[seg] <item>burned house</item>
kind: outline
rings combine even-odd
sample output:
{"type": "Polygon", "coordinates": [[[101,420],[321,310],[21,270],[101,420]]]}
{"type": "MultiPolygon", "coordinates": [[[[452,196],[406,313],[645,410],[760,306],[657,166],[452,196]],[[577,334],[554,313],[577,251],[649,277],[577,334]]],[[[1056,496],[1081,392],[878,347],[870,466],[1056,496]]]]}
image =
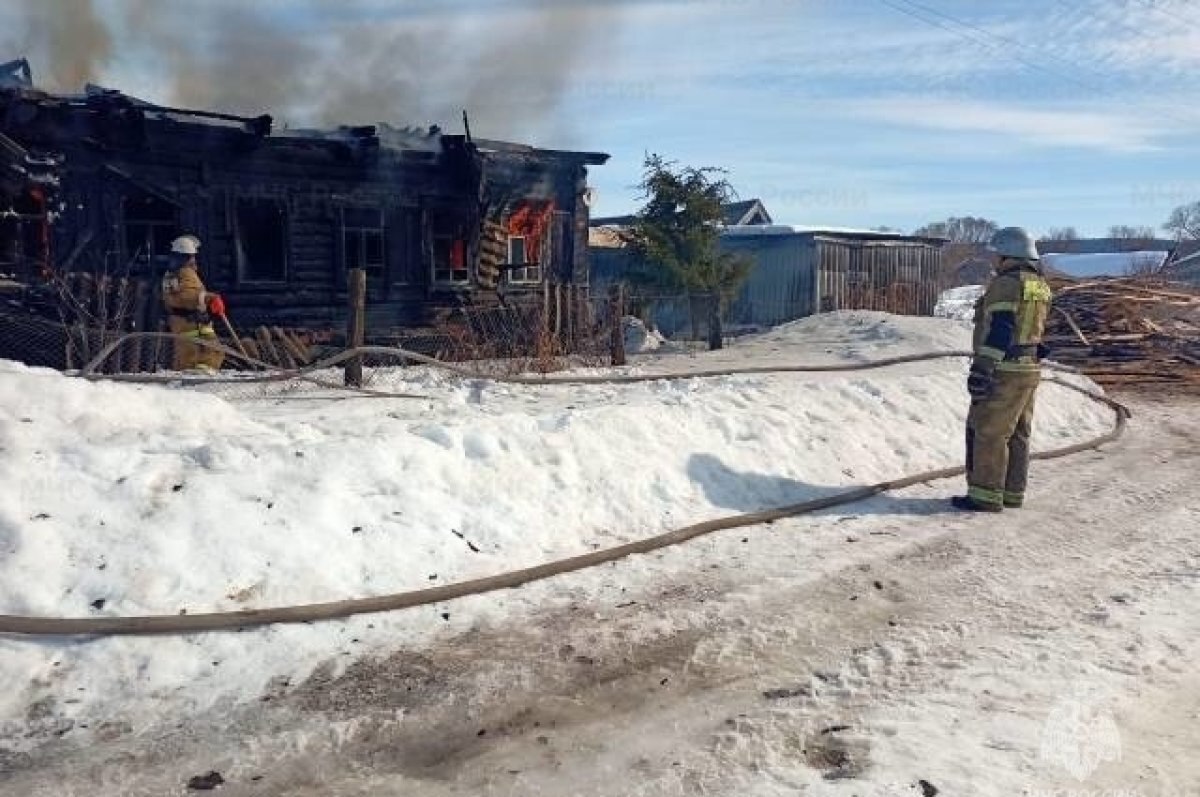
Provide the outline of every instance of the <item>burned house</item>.
{"type": "MultiPolygon", "coordinates": [[[[209,289],[225,294],[234,322],[313,328],[339,326],[345,316],[347,275],[353,268],[366,271],[368,327],[374,331],[423,325],[453,308],[510,303],[540,295],[546,283],[586,285],[588,248],[587,167],[607,162],[605,154],[551,150],[449,134],[437,128],[343,127],[327,130],[276,130],[269,115],[251,118],[151,104],[114,90],[89,85],[81,96],[50,95],[34,87],[24,61],[0,66],[0,273],[25,286],[79,272],[133,278],[153,287],[166,265],[170,241],[185,231],[202,239],[201,267],[209,289]]],[[[156,290],[151,287],[147,307],[157,306],[156,290]]]]}

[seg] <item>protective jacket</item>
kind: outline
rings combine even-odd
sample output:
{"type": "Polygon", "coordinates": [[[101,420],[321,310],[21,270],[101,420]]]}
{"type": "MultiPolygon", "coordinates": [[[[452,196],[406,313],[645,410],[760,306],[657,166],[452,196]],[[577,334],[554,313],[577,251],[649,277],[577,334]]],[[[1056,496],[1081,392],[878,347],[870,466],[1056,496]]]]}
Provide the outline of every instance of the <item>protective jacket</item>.
{"type": "Polygon", "coordinates": [[[976,306],[972,373],[985,374],[991,388],[974,398],[968,416],[966,435],[968,497],[981,505],[1015,507],[1022,506],[1027,485],[1035,395],[1040,378],[1041,349],[1052,293],[1034,262],[1026,260],[1007,260],[976,306]]]}
{"type": "Polygon", "coordinates": [[[171,332],[175,335],[174,357],[173,366],[175,370],[187,370],[197,368],[219,369],[223,363],[224,356],[221,351],[195,344],[196,339],[218,344],[219,339],[212,325],[207,308],[210,294],[206,290],[194,261],[189,260],[175,272],[164,275],[162,287],[162,298],[169,314],[168,321],[171,332]]]}
{"type": "Polygon", "coordinates": [[[207,309],[208,294],[193,261],[188,261],[176,271],[167,274],[164,278],[162,287],[164,304],[172,315],[178,315],[198,323],[205,323],[209,321],[207,309]]]}
{"type": "Polygon", "coordinates": [[[977,360],[995,366],[995,371],[1039,371],[1040,350],[1053,293],[1033,261],[1016,261],[1018,265],[1005,269],[995,276],[976,306],[973,350],[977,360]]]}

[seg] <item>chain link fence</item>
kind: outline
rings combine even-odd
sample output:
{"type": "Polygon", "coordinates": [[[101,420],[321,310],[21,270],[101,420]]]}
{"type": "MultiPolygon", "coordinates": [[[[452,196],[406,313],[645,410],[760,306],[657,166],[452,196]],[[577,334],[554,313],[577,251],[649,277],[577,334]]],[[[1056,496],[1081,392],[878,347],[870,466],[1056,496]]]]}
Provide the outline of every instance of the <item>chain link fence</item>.
{"type": "MultiPolygon", "coordinates": [[[[610,297],[591,297],[584,288],[550,285],[543,295],[516,302],[443,308],[431,325],[417,329],[394,328],[377,322],[362,329],[363,344],[378,348],[401,349],[444,362],[465,365],[482,376],[545,373],[571,368],[608,366],[622,357],[618,343],[624,307],[610,297]]],[[[17,360],[30,365],[156,381],[181,378],[171,370],[176,340],[168,333],[156,291],[144,280],[99,281],[89,275],[71,275],[56,284],[0,292],[0,358],[17,360]]],[[[280,316],[235,315],[236,326],[212,319],[225,358],[219,375],[187,374],[187,383],[198,386],[228,379],[236,394],[252,398],[341,387],[344,378],[339,368],[320,369],[321,364],[348,349],[352,335],[344,321],[318,329],[283,327],[271,322],[280,316]],[[294,372],[303,372],[303,378],[283,378],[294,372]]],[[[383,391],[398,381],[391,372],[413,362],[399,353],[378,352],[360,357],[361,378],[354,381],[364,392],[383,391]]]]}

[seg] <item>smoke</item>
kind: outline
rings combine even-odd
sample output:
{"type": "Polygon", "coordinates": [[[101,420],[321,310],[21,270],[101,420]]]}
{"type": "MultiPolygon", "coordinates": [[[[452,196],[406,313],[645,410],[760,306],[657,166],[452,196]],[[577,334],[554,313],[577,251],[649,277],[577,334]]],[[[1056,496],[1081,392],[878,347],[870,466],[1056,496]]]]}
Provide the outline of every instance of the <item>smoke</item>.
{"type": "Polygon", "coordinates": [[[469,110],[473,134],[569,147],[579,131],[563,105],[584,72],[607,53],[617,37],[623,3],[610,0],[477,0],[433,3],[415,0],[383,4],[373,0],[301,0],[288,4],[226,0],[195,3],[184,0],[21,0],[20,11],[36,82],[55,91],[77,91],[89,80],[138,94],[143,85],[155,90],[144,98],[166,104],[248,114],[271,113],[291,126],[388,123],[400,125],[437,123],[456,130],[462,109],[469,110]]]}
{"type": "Polygon", "coordinates": [[[110,31],[89,0],[19,0],[18,4],[8,9],[8,14],[15,17],[9,27],[20,32],[20,45],[25,48],[23,53],[12,53],[11,58],[26,54],[45,72],[48,85],[79,87],[98,73],[113,55],[114,41],[110,31]]]}

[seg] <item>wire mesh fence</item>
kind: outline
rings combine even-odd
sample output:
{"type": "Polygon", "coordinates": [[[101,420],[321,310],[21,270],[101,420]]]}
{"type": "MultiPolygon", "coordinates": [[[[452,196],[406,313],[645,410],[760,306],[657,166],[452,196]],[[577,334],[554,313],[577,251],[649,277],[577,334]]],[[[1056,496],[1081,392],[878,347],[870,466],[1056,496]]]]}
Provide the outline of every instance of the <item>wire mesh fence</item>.
{"type": "MultiPolygon", "coordinates": [[[[464,301],[457,306],[439,306],[427,325],[417,328],[389,325],[386,307],[365,307],[361,341],[377,348],[359,359],[353,384],[367,391],[390,393],[405,381],[394,370],[414,364],[411,358],[389,351],[400,349],[448,363],[470,364],[470,372],[484,376],[540,373],[623,364],[626,350],[636,354],[647,330],[690,349],[730,342],[735,337],[813,314],[810,302],[740,296],[732,300],[711,292],[630,292],[627,286],[594,295],[584,287],[563,284],[517,298],[464,301]]],[[[98,375],[159,375],[166,379],[185,368],[178,355],[182,347],[201,345],[186,337],[172,337],[156,288],[148,279],[111,279],[85,274],[66,274],[62,279],[16,298],[0,296],[0,357],[67,371],[88,367],[98,375]]],[[[244,388],[251,397],[337,388],[346,378],[333,367],[314,375],[306,372],[351,347],[345,308],[329,307],[329,323],[315,328],[279,324],[290,316],[279,311],[262,314],[235,308],[233,325],[214,317],[208,342],[223,348],[209,360],[224,378],[240,374],[237,384],[268,384],[243,378],[252,375],[305,372],[290,388],[275,380],[270,388],[244,388]]],[[[886,296],[857,297],[863,306],[911,310],[911,297],[898,287],[886,296]]],[[[212,384],[212,374],[187,380],[187,384],[212,384]]]]}
{"type": "MultiPolygon", "coordinates": [[[[162,310],[128,298],[147,295],[148,284],[103,285],[73,280],[0,299],[0,357],[39,366],[109,375],[159,375],[167,379],[181,369],[178,350],[189,347],[224,375],[306,371],[347,349],[350,336],[344,321],[315,329],[278,326],[279,315],[260,317],[245,312],[236,317],[236,325],[212,317],[213,336],[171,335],[162,310]]],[[[369,316],[375,322],[363,329],[362,342],[379,348],[402,349],[449,363],[471,363],[473,373],[488,374],[546,373],[571,368],[610,365],[625,309],[608,297],[592,297],[583,289],[563,284],[523,301],[441,308],[432,324],[419,328],[401,328],[380,322],[380,314],[369,316]]],[[[361,386],[370,389],[393,369],[413,364],[409,357],[383,352],[363,356],[361,386]]],[[[336,386],[342,377],[334,371],[320,374],[320,384],[336,386]]],[[[211,384],[212,374],[189,374],[188,384],[211,384]]],[[[318,383],[317,376],[297,381],[310,388],[318,383]]]]}

